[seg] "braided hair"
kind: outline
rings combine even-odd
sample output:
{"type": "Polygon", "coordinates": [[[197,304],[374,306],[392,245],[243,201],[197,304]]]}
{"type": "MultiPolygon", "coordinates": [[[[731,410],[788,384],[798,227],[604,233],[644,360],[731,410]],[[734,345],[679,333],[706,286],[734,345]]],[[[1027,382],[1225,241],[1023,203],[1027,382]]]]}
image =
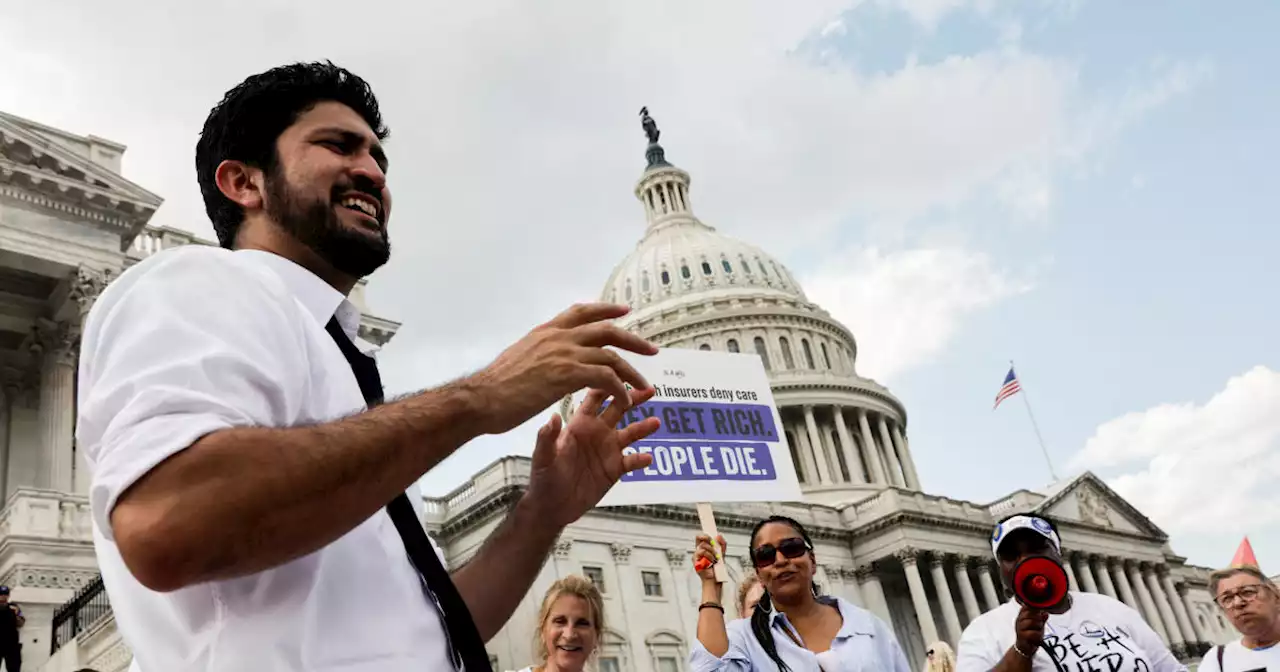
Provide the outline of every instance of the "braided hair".
{"type": "MultiPolygon", "coordinates": [[[[771,597],[766,587],[750,618],[751,631],[763,650],[777,666],[780,672],[790,672],[789,668],[779,655],[772,631],[770,613],[772,609],[771,597]]],[[[782,523],[794,529],[812,550],[813,545],[807,532],[799,522],[786,516],[774,515],[760,521],[754,527],[750,535],[749,552],[754,551],[757,534],[764,526],[771,523],[782,523]]],[[[820,595],[819,585],[811,582],[811,588],[815,596],[820,595]]]]}

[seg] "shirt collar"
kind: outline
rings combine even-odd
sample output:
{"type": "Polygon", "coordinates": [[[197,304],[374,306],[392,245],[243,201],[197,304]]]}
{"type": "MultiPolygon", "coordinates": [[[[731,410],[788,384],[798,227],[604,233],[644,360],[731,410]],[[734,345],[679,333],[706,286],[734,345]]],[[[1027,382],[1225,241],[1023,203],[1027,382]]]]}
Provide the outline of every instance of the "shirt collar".
{"type": "Polygon", "coordinates": [[[359,337],[359,326],[362,318],[361,313],[347,297],[310,271],[291,260],[277,254],[260,250],[242,249],[235,253],[246,255],[270,269],[282,280],[295,297],[323,328],[331,317],[336,317],[340,326],[361,352],[368,354],[376,351],[379,347],[359,337]]]}
{"type": "MultiPolygon", "coordinates": [[[[866,611],[858,609],[840,597],[821,596],[816,599],[821,603],[837,607],[841,614],[843,623],[835,638],[840,639],[848,638],[857,635],[874,635],[874,624],[866,611]]],[[[788,627],[789,623],[782,612],[773,609],[770,613],[770,627],[788,627]]]]}

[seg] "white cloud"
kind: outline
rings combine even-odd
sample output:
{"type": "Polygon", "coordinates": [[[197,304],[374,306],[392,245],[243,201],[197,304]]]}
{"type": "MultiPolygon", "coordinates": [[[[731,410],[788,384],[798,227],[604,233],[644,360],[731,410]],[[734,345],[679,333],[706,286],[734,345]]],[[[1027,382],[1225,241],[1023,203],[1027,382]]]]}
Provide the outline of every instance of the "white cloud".
{"type": "MultiPolygon", "coordinates": [[[[193,148],[204,117],[225,91],[251,73],[290,61],[329,57],[371,80],[392,128],[393,260],[369,284],[372,310],[406,325],[387,352],[389,388],[408,390],[480,367],[529,328],[576,300],[595,298],[610,270],[642,233],[643,216],[630,191],[644,164],[637,110],[647,104],[660,124],[669,159],[693,173],[695,211],[726,233],[755,243],[785,259],[813,250],[813,240],[839,240],[850,219],[904,222],[1002,183],[1007,206],[1035,218],[1052,203],[1052,163],[1072,141],[1073,112],[1083,104],[1072,63],[1007,47],[873,75],[807,57],[796,47],[836,23],[858,0],[816,0],[783,7],[764,0],[613,2],[366,3],[359,11],[377,26],[351,37],[339,28],[352,17],[350,4],[321,0],[306,4],[221,0],[161,13],[147,0],[118,0],[108,4],[51,0],[0,9],[7,36],[0,51],[0,108],[55,126],[126,142],[125,175],[167,199],[153,221],[211,236],[194,178],[193,148]]],[[[841,275],[819,272],[813,290],[831,287],[833,310],[905,294],[946,333],[968,312],[1011,292],[1000,275],[957,251],[871,254],[864,281],[899,283],[888,288],[839,289],[841,275]],[[890,272],[894,264],[913,264],[929,253],[969,274],[972,285],[890,272]]],[[[868,370],[890,373],[926,359],[947,340],[931,334],[921,346],[878,337],[876,324],[856,324],[868,370]]],[[[960,3],[936,0],[911,5],[925,19],[960,3]]],[[[1142,111],[1159,102],[1158,96],[1130,100],[1125,108],[1142,111]]]]}
{"type": "Polygon", "coordinates": [[[954,247],[916,249],[888,252],[873,248],[850,251],[803,281],[808,297],[822,305],[851,329],[858,340],[858,371],[862,375],[884,381],[908,369],[926,364],[951,341],[966,317],[1005,298],[1030,289],[1029,283],[1013,279],[1007,271],[995,268],[985,254],[954,247]]]}
{"type": "Polygon", "coordinates": [[[1280,475],[1280,373],[1260,365],[1227,381],[1224,388],[1203,404],[1187,402],[1160,405],[1141,412],[1130,413],[1102,424],[1070,463],[1071,469],[1103,469],[1116,474],[1107,483],[1171,534],[1233,535],[1236,541],[1247,532],[1260,538],[1274,538],[1280,530],[1280,507],[1258,504],[1272,501],[1280,475]]]}

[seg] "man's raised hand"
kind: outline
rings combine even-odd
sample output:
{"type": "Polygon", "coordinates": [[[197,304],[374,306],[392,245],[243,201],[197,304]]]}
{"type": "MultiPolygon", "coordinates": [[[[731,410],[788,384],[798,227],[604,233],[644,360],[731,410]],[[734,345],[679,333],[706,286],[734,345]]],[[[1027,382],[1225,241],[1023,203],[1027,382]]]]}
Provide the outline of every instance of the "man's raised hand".
{"type": "Polygon", "coordinates": [[[476,374],[469,381],[479,398],[481,428],[484,433],[495,434],[509,431],[565,396],[585,388],[593,388],[605,392],[620,411],[630,407],[632,400],[627,384],[639,390],[649,390],[649,384],[633,366],[607,346],[649,356],[659,351],[655,345],[608,322],[629,313],[629,307],[614,304],[588,303],[574,306],[534,329],[499,355],[492,364],[476,374]]]}

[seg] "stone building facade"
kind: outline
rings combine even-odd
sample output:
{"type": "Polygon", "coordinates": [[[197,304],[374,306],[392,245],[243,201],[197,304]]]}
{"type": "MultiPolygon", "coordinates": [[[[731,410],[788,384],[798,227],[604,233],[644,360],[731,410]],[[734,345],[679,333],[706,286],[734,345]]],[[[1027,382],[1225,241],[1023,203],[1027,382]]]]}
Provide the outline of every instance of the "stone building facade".
{"type": "MultiPolygon", "coordinates": [[[[914,665],[921,666],[926,645],[941,638],[954,643],[967,622],[1004,599],[986,542],[994,519],[1014,510],[1036,510],[1058,518],[1069,554],[1072,583],[1079,589],[1112,595],[1135,607],[1182,656],[1234,635],[1207,594],[1206,569],[1189,565],[1172,550],[1167,534],[1088,472],[1042,491],[1021,490],[990,503],[964,502],[925,492],[910,447],[907,410],[887,388],[857,374],[856,336],[806,296],[786,266],[755,246],[722,235],[692,214],[689,174],[671,164],[655,141],[635,190],[647,222],[642,238],[606,281],[601,297],[634,306],[625,326],[665,346],[759,353],[767,367],[804,493],[804,503],[718,505],[717,522],[728,540],[732,582],[752,571],[744,553],[748,529],[762,516],[780,512],[804,522],[815,540],[822,589],[868,607],[892,625],[914,665]]],[[[73,441],[78,328],[95,296],[116,274],[147,255],[174,245],[208,244],[182,231],[148,226],[162,199],[121,176],[123,145],[93,136],[79,136],[0,112],[0,480],[5,504],[0,516],[0,582],[11,586],[30,617],[23,634],[28,669],[68,672],[87,665],[103,672],[126,670],[132,657],[120,638],[97,576],[86,499],[88,478],[73,441]]],[[[690,567],[697,517],[692,506],[599,507],[567,529],[510,622],[488,645],[498,670],[530,665],[539,598],[552,581],[571,572],[592,576],[605,590],[607,630],[598,659],[601,672],[668,672],[684,670],[696,619],[698,583],[690,567]]],[[[427,498],[424,524],[456,567],[471,557],[528,485],[528,458],[508,457],[492,463],[445,497],[427,498]]],[[[351,297],[363,313],[362,336],[385,344],[400,325],[367,312],[361,283],[351,297]]]]}

